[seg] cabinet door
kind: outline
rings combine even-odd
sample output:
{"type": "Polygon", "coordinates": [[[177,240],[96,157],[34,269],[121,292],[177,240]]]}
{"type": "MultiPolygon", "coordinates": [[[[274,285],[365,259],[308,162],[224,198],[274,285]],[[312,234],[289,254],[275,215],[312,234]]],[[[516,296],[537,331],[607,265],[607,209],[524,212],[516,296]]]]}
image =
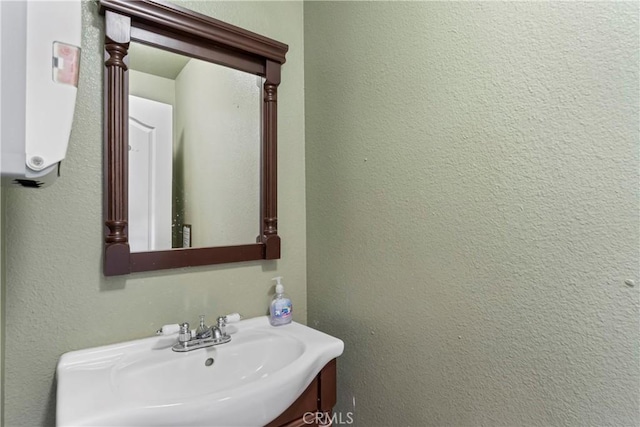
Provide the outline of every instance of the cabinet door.
{"type": "Polygon", "coordinates": [[[305,413],[315,413],[318,409],[318,395],[319,381],[317,376],[298,399],[283,413],[276,419],[267,425],[266,427],[290,427],[306,425],[308,426],[311,424],[304,424],[303,417],[305,413]]]}
{"type": "Polygon", "coordinates": [[[337,377],[337,370],[336,359],[333,359],[324,367],[298,399],[284,412],[276,419],[265,427],[286,427],[319,426],[320,424],[310,422],[319,421],[316,415],[327,414],[319,419],[320,423],[331,417],[332,410],[336,403],[337,399],[337,388],[336,383],[337,377]]]}

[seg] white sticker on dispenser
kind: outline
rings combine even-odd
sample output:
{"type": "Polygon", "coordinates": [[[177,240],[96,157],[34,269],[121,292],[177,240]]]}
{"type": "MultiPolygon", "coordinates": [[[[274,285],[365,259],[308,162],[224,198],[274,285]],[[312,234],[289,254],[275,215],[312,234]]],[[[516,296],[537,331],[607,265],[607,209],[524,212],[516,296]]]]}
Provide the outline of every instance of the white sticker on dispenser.
{"type": "Polygon", "coordinates": [[[75,46],[59,42],[53,42],[53,80],[58,83],[71,85],[77,87],[79,74],[80,48],[75,46]]]}

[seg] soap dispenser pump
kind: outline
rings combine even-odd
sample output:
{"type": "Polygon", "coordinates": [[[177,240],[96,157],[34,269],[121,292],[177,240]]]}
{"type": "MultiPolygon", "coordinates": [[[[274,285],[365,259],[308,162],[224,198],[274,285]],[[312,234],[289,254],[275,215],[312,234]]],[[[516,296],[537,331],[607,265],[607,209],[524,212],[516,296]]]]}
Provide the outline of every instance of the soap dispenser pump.
{"type": "Polygon", "coordinates": [[[284,287],[281,282],[282,277],[279,276],[272,279],[276,281],[275,293],[270,306],[270,321],[271,325],[276,326],[284,325],[290,323],[292,320],[292,305],[291,300],[284,292],[284,287]]]}

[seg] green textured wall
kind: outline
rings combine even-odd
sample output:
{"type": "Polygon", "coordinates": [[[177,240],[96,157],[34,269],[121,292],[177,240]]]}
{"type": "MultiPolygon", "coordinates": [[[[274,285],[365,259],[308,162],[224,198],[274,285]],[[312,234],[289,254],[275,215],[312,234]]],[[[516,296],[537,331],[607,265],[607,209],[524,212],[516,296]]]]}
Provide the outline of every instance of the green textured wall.
{"type": "Polygon", "coordinates": [[[5,303],[5,288],[4,247],[3,231],[4,227],[4,212],[2,202],[2,188],[0,188],[0,426],[4,426],[4,351],[5,347],[4,342],[4,315],[5,311],[4,307],[5,303]]]}
{"type": "Polygon", "coordinates": [[[565,2],[319,2],[305,2],[305,71],[309,324],[345,339],[345,353],[339,360],[339,412],[354,411],[357,426],[582,425],[632,426],[640,424],[639,284],[639,135],[639,3],[565,2]]]}
{"type": "Polygon", "coordinates": [[[67,351],[148,336],[163,324],[188,320],[196,323],[198,314],[203,313],[211,319],[226,312],[238,311],[249,318],[267,313],[272,276],[282,275],[295,303],[295,320],[306,322],[306,253],[304,165],[303,30],[302,2],[181,2],[185,6],[287,43],[290,47],[279,92],[279,231],[283,239],[282,260],[168,271],[106,279],[102,275],[102,51],[103,23],[93,2],[83,2],[83,39],[82,64],[75,120],[67,158],[62,167],[62,176],[52,187],[39,191],[2,189],[6,228],[2,234],[6,251],[6,271],[5,328],[11,342],[5,349],[5,425],[10,426],[54,425],[55,393],[54,372],[59,355],[67,351]]]}

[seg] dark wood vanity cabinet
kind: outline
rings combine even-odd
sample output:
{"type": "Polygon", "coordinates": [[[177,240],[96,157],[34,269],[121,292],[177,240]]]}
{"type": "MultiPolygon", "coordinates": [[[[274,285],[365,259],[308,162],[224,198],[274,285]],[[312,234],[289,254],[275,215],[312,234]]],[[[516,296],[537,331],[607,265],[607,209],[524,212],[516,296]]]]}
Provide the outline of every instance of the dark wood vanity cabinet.
{"type": "Polygon", "coordinates": [[[284,412],[276,419],[265,427],[291,427],[314,426],[322,426],[316,423],[315,413],[330,413],[336,402],[336,359],[333,359],[324,367],[298,399],[284,412]]]}

